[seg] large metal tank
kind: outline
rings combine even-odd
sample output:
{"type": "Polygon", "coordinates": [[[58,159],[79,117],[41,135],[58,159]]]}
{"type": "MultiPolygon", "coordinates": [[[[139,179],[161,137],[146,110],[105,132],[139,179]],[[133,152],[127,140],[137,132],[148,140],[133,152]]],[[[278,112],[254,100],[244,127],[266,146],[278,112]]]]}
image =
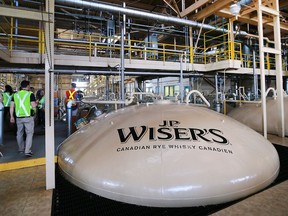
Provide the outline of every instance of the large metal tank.
{"type": "Polygon", "coordinates": [[[108,114],[82,128],[63,142],[59,149],[58,156],[58,162],[65,178],[74,184],[83,189],[107,198],[119,201],[138,205],[160,207],[182,207],[199,206],[222,203],[238,199],[254,193],[264,188],[274,181],[279,171],[279,158],[277,152],[272,144],[255,131],[229,117],[218,113],[207,108],[185,104],[160,102],[149,105],[134,105],[108,114]]]}
{"type": "MultiPolygon", "coordinates": [[[[231,110],[227,115],[238,121],[259,132],[263,132],[262,123],[262,108],[261,103],[243,103],[239,106],[231,110]]],[[[279,114],[277,106],[277,101],[273,99],[269,98],[271,99],[267,99],[266,107],[267,111],[267,133],[271,134],[275,134],[278,135],[279,133],[279,124],[278,117],[279,119],[279,114]]],[[[284,102],[285,124],[286,126],[285,131],[285,135],[288,136],[288,116],[285,114],[288,114],[288,96],[284,96],[284,102]]]]}

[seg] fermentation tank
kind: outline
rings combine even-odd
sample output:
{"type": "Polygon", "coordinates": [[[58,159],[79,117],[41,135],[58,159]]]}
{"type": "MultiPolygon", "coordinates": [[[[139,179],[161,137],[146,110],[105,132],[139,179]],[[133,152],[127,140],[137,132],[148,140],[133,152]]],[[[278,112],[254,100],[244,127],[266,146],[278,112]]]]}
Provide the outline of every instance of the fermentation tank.
{"type": "MultiPolygon", "coordinates": [[[[235,108],[231,110],[227,115],[238,121],[242,123],[259,132],[263,132],[262,125],[263,125],[262,120],[262,107],[260,102],[258,103],[242,103],[241,106],[235,108]]],[[[268,98],[266,103],[267,115],[267,132],[270,134],[274,134],[278,135],[279,133],[279,123],[278,119],[279,117],[279,113],[277,105],[277,100],[269,98],[268,98]]],[[[284,95],[284,113],[288,113],[288,97],[284,95]]],[[[284,114],[285,121],[285,125],[288,125],[288,116],[284,114]]],[[[286,127],[285,132],[285,136],[288,136],[288,127],[286,127]]]]}
{"type": "Polygon", "coordinates": [[[65,178],[82,189],[113,200],[144,206],[163,207],[181,207],[202,206],[227,202],[247,196],[261,190],[271,184],[277,176],[279,171],[279,158],[274,146],[267,140],[255,131],[231,118],[201,106],[162,101],[151,104],[143,104],[131,106],[103,115],[96,120],[83,127],[65,140],[59,148],[58,153],[58,164],[65,178]]]}

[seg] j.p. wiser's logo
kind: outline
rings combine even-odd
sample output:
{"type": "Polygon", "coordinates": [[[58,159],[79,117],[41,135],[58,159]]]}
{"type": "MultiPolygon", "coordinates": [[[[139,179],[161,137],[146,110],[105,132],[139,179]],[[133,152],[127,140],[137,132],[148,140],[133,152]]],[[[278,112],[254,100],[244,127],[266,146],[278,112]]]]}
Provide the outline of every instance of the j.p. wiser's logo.
{"type": "Polygon", "coordinates": [[[223,136],[223,132],[217,129],[211,128],[207,129],[199,128],[195,128],[193,127],[189,128],[179,127],[180,122],[175,120],[164,120],[162,124],[159,124],[159,128],[145,126],[145,125],[133,127],[117,129],[119,137],[121,143],[124,144],[131,140],[135,142],[139,142],[145,137],[147,137],[149,141],[153,142],[158,140],[165,141],[192,141],[190,142],[199,141],[204,141],[208,143],[217,143],[227,145],[229,144],[229,141],[223,136]]]}

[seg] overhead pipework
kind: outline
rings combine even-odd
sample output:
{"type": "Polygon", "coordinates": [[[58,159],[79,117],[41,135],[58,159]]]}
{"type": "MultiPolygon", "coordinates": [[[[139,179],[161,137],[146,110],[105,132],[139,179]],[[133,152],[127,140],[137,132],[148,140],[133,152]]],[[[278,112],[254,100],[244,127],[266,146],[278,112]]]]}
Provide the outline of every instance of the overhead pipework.
{"type": "MultiPolygon", "coordinates": [[[[106,4],[103,4],[95,2],[91,2],[79,0],[56,0],[56,3],[60,3],[65,5],[74,6],[78,6],[97,9],[102,10],[109,11],[117,13],[122,13],[133,17],[137,17],[156,20],[169,23],[173,23],[177,24],[190,26],[198,28],[203,28],[209,30],[214,30],[222,32],[225,31],[229,31],[225,29],[220,29],[208,24],[200,23],[194,21],[171,16],[166,16],[158,14],[143,11],[130,9],[126,7],[125,8],[121,7],[114,6],[106,4]]],[[[237,34],[245,36],[247,33],[243,31],[241,31],[237,34]]]]}

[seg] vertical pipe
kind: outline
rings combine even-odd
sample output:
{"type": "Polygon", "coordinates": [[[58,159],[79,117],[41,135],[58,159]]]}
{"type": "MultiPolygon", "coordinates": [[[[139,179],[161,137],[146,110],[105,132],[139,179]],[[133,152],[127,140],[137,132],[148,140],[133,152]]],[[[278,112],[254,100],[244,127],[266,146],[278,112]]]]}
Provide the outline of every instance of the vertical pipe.
{"type": "Polygon", "coordinates": [[[189,83],[190,87],[189,91],[191,91],[193,89],[193,85],[194,79],[193,77],[189,77],[189,83]]]}
{"type": "Polygon", "coordinates": [[[187,26],[184,27],[185,39],[185,47],[187,47],[189,43],[189,31],[187,26]]]}
{"type": "Polygon", "coordinates": [[[258,76],[256,72],[256,56],[254,48],[253,51],[253,74],[254,86],[253,84],[255,96],[255,100],[258,100],[258,76]]]}
{"type": "Polygon", "coordinates": [[[125,56],[124,49],[124,29],[122,24],[121,31],[121,100],[124,101],[125,101],[125,96],[124,87],[125,89],[124,80],[124,54],[125,56]]]}
{"type": "Polygon", "coordinates": [[[192,31],[193,33],[192,28],[193,27],[189,27],[189,37],[190,41],[189,46],[190,50],[189,48],[190,58],[190,62],[192,65],[193,61],[193,56],[194,58],[193,53],[193,36],[192,31]]]}
{"type": "Polygon", "coordinates": [[[228,53],[229,59],[235,60],[233,59],[235,59],[234,50],[234,37],[233,24],[233,20],[231,19],[229,19],[229,23],[228,28],[229,26],[228,41],[228,46],[229,48],[228,53]]]}
{"type": "MultiPolygon", "coordinates": [[[[125,39],[126,36],[126,14],[123,14],[123,26],[124,38],[125,41],[126,37],[125,39]]],[[[123,3],[123,8],[127,7],[126,6],[126,4],[124,1],[123,3]]]]}
{"type": "Polygon", "coordinates": [[[69,137],[72,133],[72,101],[69,101],[67,104],[66,116],[67,120],[66,118],[68,128],[67,133],[67,137],[69,137]]]}
{"type": "MultiPolygon", "coordinates": [[[[156,92],[159,96],[160,92],[160,85],[159,76],[157,79],[157,92],[156,92]]],[[[288,80],[288,79],[287,78],[287,80],[288,80]]]]}
{"type": "Polygon", "coordinates": [[[38,53],[39,53],[41,57],[40,57],[42,61],[42,54],[41,56],[42,52],[41,47],[42,49],[41,42],[42,37],[41,32],[42,32],[41,23],[39,24],[38,37],[38,53]]]}
{"type": "Polygon", "coordinates": [[[106,99],[108,102],[109,98],[109,76],[106,76],[105,85],[105,89],[106,99]]]}
{"type": "Polygon", "coordinates": [[[130,62],[131,64],[132,54],[131,44],[131,40],[130,27],[131,29],[130,19],[128,19],[128,28],[129,28],[127,37],[129,49],[129,56],[130,62]]]}
{"type": "Polygon", "coordinates": [[[182,2],[181,4],[182,6],[181,7],[183,12],[185,9],[185,0],[180,1],[182,2]]]}
{"type": "Polygon", "coordinates": [[[180,102],[183,103],[183,90],[184,92],[183,87],[183,54],[181,54],[180,57],[180,102]]]}
{"type": "Polygon", "coordinates": [[[92,52],[92,37],[90,32],[89,34],[89,62],[91,62],[92,52]]]}
{"type": "Polygon", "coordinates": [[[165,44],[163,44],[163,64],[165,65],[166,54],[165,56],[166,53],[165,52],[165,44]]]}
{"type": "MultiPolygon", "coordinates": [[[[18,18],[15,18],[15,33],[17,39],[18,31],[18,18]]],[[[18,7],[19,5],[19,4],[18,0],[15,0],[14,3],[15,3],[15,7],[18,7]]],[[[17,48],[17,40],[16,38],[15,44],[15,48],[17,48]]]]}
{"type": "Polygon", "coordinates": [[[216,73],[215,78],[215,93],[216,99],[215,97],[216,105],[216,111],[219,112],[220,112],[220,107],[218,95],[218,73],[216,73]]]}
{"type": "Polygon", "coordinates": [[[10,24],[10,37],[9,50],[12,51],[13,49],[13,35],[14,23],[14,19],[12,16],[10,20],[11,21],[10,24]]]}
{"type": "Polygon", "coordinates": [[[174,43],[173,41],[174,45],[174,50],[177,50],[176,45],[177,47],[176,37],[174,37],[174,43]]]}
{"type": "Polygon", "coordinates": [[[145,45],[144,48],[144,60],[147,60],[147,50],[146,52],[147,49],[145,45]]]}
{"type": "MultiPolygon", "coordinates": [[[[111,87],[111,92],[114,93],[114,76],[112,76],[111,87]]],[[[114,94],[114,97],[117,95],[115,94],[114,94]]],[[[114,99],[115,99],[115,98],[114,98],[114,99]]]]}

